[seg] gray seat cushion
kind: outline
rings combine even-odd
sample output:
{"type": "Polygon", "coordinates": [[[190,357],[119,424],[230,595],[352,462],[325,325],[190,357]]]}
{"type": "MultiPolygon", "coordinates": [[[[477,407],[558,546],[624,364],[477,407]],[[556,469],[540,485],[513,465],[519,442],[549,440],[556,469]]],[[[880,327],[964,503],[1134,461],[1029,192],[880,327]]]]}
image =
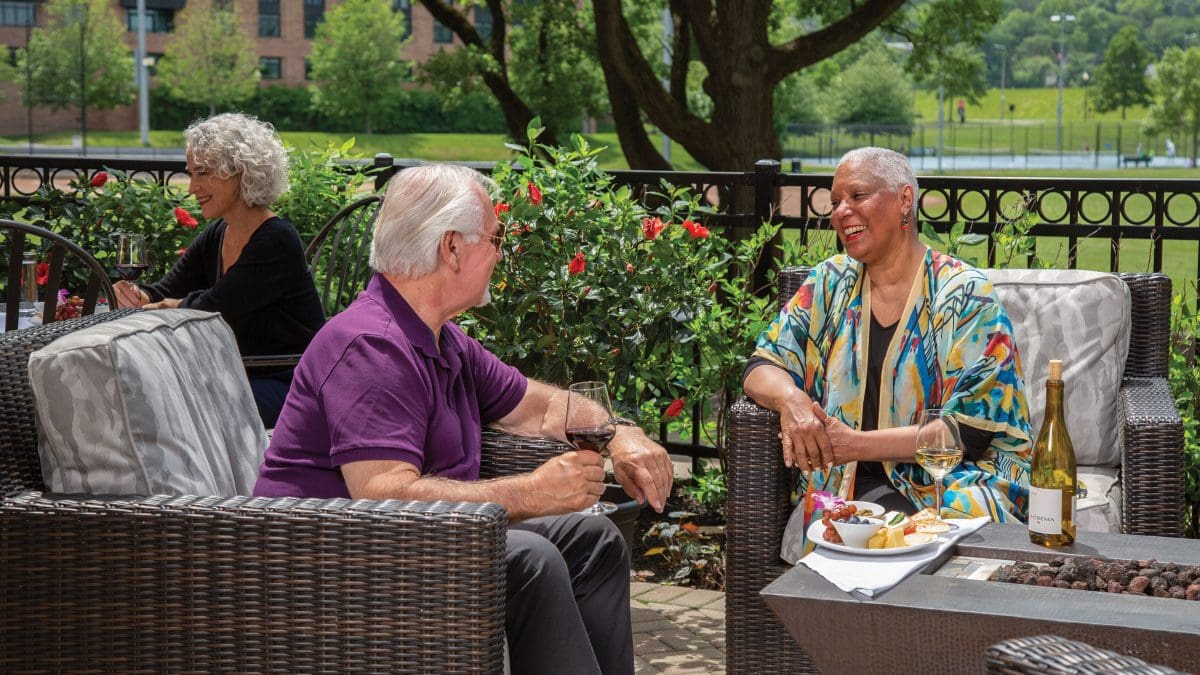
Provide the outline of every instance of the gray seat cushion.
{"type": "Polygon", "coordinates": [[[1076,452],[1078,475],[1089,492],[1077,502],[1077,527],[1083,531],[1120,531],[1119,437],[1121,421],[1117,400],[1128,352],[1130,332],[1130,298],[1127,286],[1114,274],[1079,270],[1051,270],[985,269],[1012,321],[1023,368],[1034,434],[1041,428],[1045,413],[1045,390],[1049,359],[1064,360],[1065,408],[1068,429],[1076,452]]]}
{"type": "Polygon", "coordinates": [[[1064,361],[1065,407],[1068,428],[1075,450],[1078,464],[1114,467],[1120,464],[1118,396],[1129,346],[1130,322],[1130,299],[1127,286],[1114,274],[1081,270],[1045,270],[985,269],[1010,317],[1023,367],[1033,429],[1040,429],[1045,413],[1045,387],[1050,359],[1060,359],[1064,361]]]}
{"type": "Polygon", "coordinates": [[[39,446],[45,483],[53,491],[95,494],[250,495],[267,441],[232,332],[218,314],[192,310],[177,309],[140,312],[65,335],[32,354],[28,365],[39,425],[39,446]]]}

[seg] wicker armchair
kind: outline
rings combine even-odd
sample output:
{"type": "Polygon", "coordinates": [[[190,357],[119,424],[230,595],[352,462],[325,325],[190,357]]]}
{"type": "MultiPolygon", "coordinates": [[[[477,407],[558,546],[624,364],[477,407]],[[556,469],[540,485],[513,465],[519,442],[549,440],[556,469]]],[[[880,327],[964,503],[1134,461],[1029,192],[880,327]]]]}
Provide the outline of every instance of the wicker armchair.
{"type": "MultiPolygon", "coordinates": [[[[502,672],[504,646],[506,513],[496,504],[195,497],[46,495],[39,464],[34,411],[26,368],[29,353],[65,333],[128,313],[125,309],[0,335],[0,618],[0,672],[20,672],[502,672]]],[[[518,453],[550,455],[561,449],[533,439],[521,444],[492,433],[485,445],[485,468],[493,475],[536,465],[538,459],[508,457],[518,453]]]]}
{"type": "MultiPolygon", "coordinates": [[[[767,672],[815,672],[811,662],[760,598],[759,591],[789,568],[779,557],[779,545],[791,510],[789,495],[795,479],[782,463],[777,415],[744,398],[732,405],[728,446],[727,565],[726,628],[728,671],[742,673],[767,672]]],[[[1132,309],[1131,341],[1120,399],[1124,412],[1121,484],[1123,530],[1128,533],[1179,537],[1182,532],[1182,468],[1183,430],[1166,379],[1169,351],[1170,278],[1160,274],[1122,274],[1131,291],[1132,309]]],[[[807,276],[807,268],[784,269],[779,278],[781,305],[787,302],[807,276]]]]}

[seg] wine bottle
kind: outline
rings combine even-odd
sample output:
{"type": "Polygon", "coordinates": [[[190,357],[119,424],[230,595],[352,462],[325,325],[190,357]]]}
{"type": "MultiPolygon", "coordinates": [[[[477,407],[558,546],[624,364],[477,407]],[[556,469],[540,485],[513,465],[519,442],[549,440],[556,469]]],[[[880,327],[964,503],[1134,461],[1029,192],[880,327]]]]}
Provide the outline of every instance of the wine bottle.
{"type": "Polygon", "coordinates": [[[1051,360],[1049,364],[1049,377],[1046,384],[1046,399],[1045,418],[1032,451],[1028,527],[1030,540],[1036,544],[1052,547],[1071,545],[1075,541],[1076,487],[1077,469],[1075,455],[1066,424],[1063,401],[1064,385],[1061,360],[1051,360]]]}

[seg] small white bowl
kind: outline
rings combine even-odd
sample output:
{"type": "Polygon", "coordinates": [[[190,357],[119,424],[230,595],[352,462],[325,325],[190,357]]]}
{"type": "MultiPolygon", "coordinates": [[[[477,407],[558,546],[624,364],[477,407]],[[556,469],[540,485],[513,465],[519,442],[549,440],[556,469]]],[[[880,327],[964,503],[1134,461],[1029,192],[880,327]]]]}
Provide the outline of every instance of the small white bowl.
{"type": "Polygon", "coordinates": [[[852,523],[834,520],[832,522],[844,545],[853,548],[866,548],[868,540],[883,526],[882,520],[875,518],[865,518],[863,523],[852,523]]]}

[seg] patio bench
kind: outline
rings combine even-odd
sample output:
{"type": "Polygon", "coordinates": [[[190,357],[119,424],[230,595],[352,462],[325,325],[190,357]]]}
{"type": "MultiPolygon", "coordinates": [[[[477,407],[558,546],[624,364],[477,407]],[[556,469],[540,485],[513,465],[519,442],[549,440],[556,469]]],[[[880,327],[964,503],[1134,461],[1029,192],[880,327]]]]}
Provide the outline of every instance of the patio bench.
{"type": "MultiPolygon", "coordinates": [[[[726,637],[728,646],[727,669],[731,672],[812,672],[811,662],[759,596],[759,591],[790,568],[779,558],[782,535],[791,513],[790,496],[796,477],[783,463],[778,432],[779,416],[744,398],[732,405],[729,427],[728,460],[726,637]]],[[[1119,491],[1121,532],[1179,537],[1182,533],[1183,495],[1182,470],[1183,428],[1166,380],[1170,347],[1171,279],[1161,274],[1119,274],[1129,293],[1129,343],[1123,369],[1116,374],[1119,388],[1112,422],[1118,426],[1120,468],[1108,470],[1115,475],[1113,495],[1119,491]]],[[[808,275],[807,267],[781,271],[778,282],[780,307],[787,303],[808,275]]],[[[1026,360],[1030,337],[1017,333],[1029,394],[1037,389],[1033,380],[1046,364],[1026,360]]],[[[1012,317],[1018,308],[1009,306],[1010,289],[996,288],[1012,317]]],[[[1068,419],[1087,416],[1089,411],[1067,409],[1068,419]]],[[[1027,302],[1038,304],[1037,291],[1030,285],[1027,302]]],[[[1100,316],[1066,317],[1060,319],[1099,321],[1100,316]]],[[[1041,417],[1033,410],[1035,433],[1041,417]]]]}
{"type": "MultiPolygon", "coordinates": [[[[39,425],[28,367],[30,354],[64,335],[142,312],[121,310],[0,334],[0,594],[0,672],[502,672],[504,648],[506,512],[496,504],[192,495],[89,495],[48,493],[39,457],[39,425]]],[[[483,477],[525,470],[562,451],[559,443],[490,433],[484,438],[483,477]]],[[[100,406],[111,400],[87,400],[100,406]]]]}
{"type": "Polygon", "coordinates": [[[1131,164],[1135,165],[1135,166],[1143,164],[1148,167],[1153,159],[1151,155],[1143,153],[1142,154],[1128,155],[1122,155],[1122,165],[1126,167],[1131,164]]]}

